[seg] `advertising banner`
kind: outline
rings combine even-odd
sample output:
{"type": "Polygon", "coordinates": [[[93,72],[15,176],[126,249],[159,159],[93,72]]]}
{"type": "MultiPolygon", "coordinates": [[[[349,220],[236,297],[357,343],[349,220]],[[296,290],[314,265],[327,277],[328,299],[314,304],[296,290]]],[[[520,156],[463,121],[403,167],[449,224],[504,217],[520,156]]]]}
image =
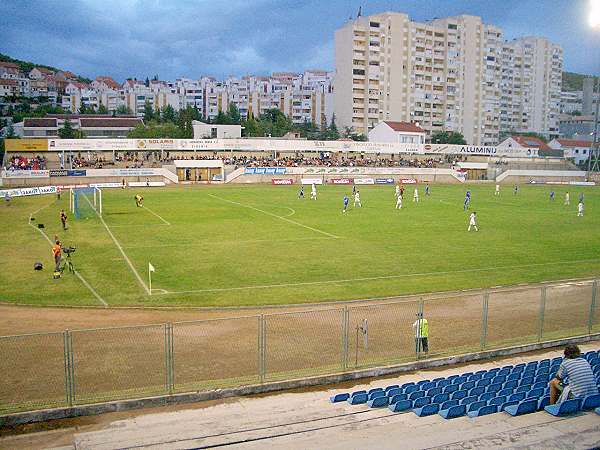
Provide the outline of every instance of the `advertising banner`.
{"type": "Polygon", "coordinates": [[[329,183],[336,185],[349,185],[353,184],[353,180],[348,178],[341,178],[339,179],[333,179],[329,180],[329,183]]]}
{"type": "Polygon", "coordinates": [[[394,179],[392,178],[376,178],[375,180],[375,184],[394,184],[394,179]]]}
{"type": "Polygon", "coordinates": [[[407,178],[409,179],[402,179],[399,181],[403,184],[417,184],[417,180],[412,178],[407,178]]]}
{"type": "Polygon", "coordinates": [[[371,185],[375,184],[375,182],[373,178],[354,178],[354,184],[359,185],[371,185]]]}
{"type": "Polygon", "coordinates": [[[310,185],[312,184],[319,185],[323,184],[323,180],[320,178],[302,178],[301,180],[301,184],[306,185],[310,185]]]}
{"type": "Polygon", "coordinates": [[[49,170],[5,170],[1,173],[3,178],[49,178],[49,170]]]}
{"type": "Polygon", "coordinates": [[[40,152],[48,150],[48,139],[43,139],[24,138],[22,139],[5,139],[5,152],[40,152]]]}
{"type": "Polygon", "coordinates": [[[272,184],[275,185],[290,185],[294,184],[294,180],[292,179],[272,179],[272,184]]]}
{"type": "Polygon", "coordinates": [[[49,176],[52,177],[57,177],[78,176],[86,176],[86,170],[82,169],[70,170],[60,169],[58,170],[50,170],[49,172],[49,176]]]}
{"type": "Polygon", "coordinates": [[[90,184],[90,187],[105,188],[119,188],[123,187],[122,183],[115,183],[107,182],[105,183],[94,183],[90,184]]]}
{"type": "Polygon", "coordinates": [[[53,194],[57,192],[57,186],[42,186],[44,187],[21,188],[4,190],[0,190],[0,197],[4,198],[7,194],[12,197],[27,196],[49,194],[53,194]]]}

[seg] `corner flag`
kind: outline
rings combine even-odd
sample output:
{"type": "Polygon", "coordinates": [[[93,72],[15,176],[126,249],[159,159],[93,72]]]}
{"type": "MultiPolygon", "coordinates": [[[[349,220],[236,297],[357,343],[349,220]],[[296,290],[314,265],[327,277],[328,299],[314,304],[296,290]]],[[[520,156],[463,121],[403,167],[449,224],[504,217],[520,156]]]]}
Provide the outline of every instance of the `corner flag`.
{"type": "Polygon", "coordinates": [[[154,267],[150,262],[149,265],[149,271],[151,272],[155,272],[155,268],[154,267]]]}
{"type": "Polygon", "coordinates": [[[148,294],[151,295],[152,293],[152,281],[151,274],[156,271],[155,270],[154,266],[149,262],[148,267],[148,275],[149,279],[148,294]]]}

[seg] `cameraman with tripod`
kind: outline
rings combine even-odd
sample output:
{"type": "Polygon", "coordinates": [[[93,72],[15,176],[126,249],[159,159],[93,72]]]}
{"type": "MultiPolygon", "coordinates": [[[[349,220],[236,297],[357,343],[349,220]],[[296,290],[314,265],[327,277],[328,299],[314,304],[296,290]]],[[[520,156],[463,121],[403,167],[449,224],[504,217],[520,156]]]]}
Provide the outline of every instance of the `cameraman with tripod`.
{"type": "Polygon", "coordinates": [[[55,243],[52,247],[52,252],[54,257],[55,265],[55,273],[61,271],[60,264],[61,264],[62,256],[62,251],[60,241],[57,239],[55,243]]]}

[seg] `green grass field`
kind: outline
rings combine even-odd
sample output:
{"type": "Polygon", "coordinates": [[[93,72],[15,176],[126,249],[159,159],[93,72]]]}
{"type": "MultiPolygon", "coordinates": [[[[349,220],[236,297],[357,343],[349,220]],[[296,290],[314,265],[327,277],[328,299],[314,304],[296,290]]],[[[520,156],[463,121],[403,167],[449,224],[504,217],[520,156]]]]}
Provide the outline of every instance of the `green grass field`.
{"type": "Polygon", "coordinates": [[[13,199],[11,206],[0,205],[3,257],[0,261],[0,300],[7,302],[46,305],[101,305],[190,306],[217,306],[287,304],[392,296],[404,294],[453,290],[593,276],[600,274],[600,190],[590,188],[571,187],[571,206],[562,205],[566,186],[555,186],[557,200],[549,202],[550,186],[522,186],[516,197],[509,186],[503,186],[501,197],[493,197],[493,185],[431,185],[431,196],[426,198],[420,185],[421,201],[417,206],[412,201],[412,187],[407,188],[403,210],[395,210],[394,186],[360,186],[363,208],[349,208],[348,214],[342,214],[342,197],[352,188],[339,186],[319,186],[319,200],[297,199],[298,186],[243,186],[154,188],[138,190],[145,197],[144,208],[136,208],[133,199],[136,190],[104,189],[104,224],[96,215],[76,221],[71,216],[68,231],[62,232],[58,216],[61,208],[69,209],[67,194],[58,203],[54,196],[13,199]],[[56,234],[65,245],[75,245],[74,265],[91,289],[75,276],[65,273],[61,280],[52,280],[52,259],[48,240],[27,222],[31,212],[51,240],[56,234]],[[473,191],[471,210],[477,211],[480,232],[467,233],[468,213],[463,211],[462,204],[467,187],[473,191]],[[585,217],[575,217],[578,192],[585,192],[585,217]],[[147,292],[149,261],[154,265],[151,297],[147,292]],[[44,271],[34,272],[33,262],[43,261],[44,271]]]}

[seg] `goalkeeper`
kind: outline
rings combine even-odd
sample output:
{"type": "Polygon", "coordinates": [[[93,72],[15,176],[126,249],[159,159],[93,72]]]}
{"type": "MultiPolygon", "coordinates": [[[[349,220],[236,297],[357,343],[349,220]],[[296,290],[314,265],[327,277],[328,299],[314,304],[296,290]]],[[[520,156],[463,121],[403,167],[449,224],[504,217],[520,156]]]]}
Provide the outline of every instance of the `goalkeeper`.
{"type": "Polygon", "coordinates": [[[143,198],[140,194],[136,194],[134,198],[137,207],[143,207],[143,198]]]}

